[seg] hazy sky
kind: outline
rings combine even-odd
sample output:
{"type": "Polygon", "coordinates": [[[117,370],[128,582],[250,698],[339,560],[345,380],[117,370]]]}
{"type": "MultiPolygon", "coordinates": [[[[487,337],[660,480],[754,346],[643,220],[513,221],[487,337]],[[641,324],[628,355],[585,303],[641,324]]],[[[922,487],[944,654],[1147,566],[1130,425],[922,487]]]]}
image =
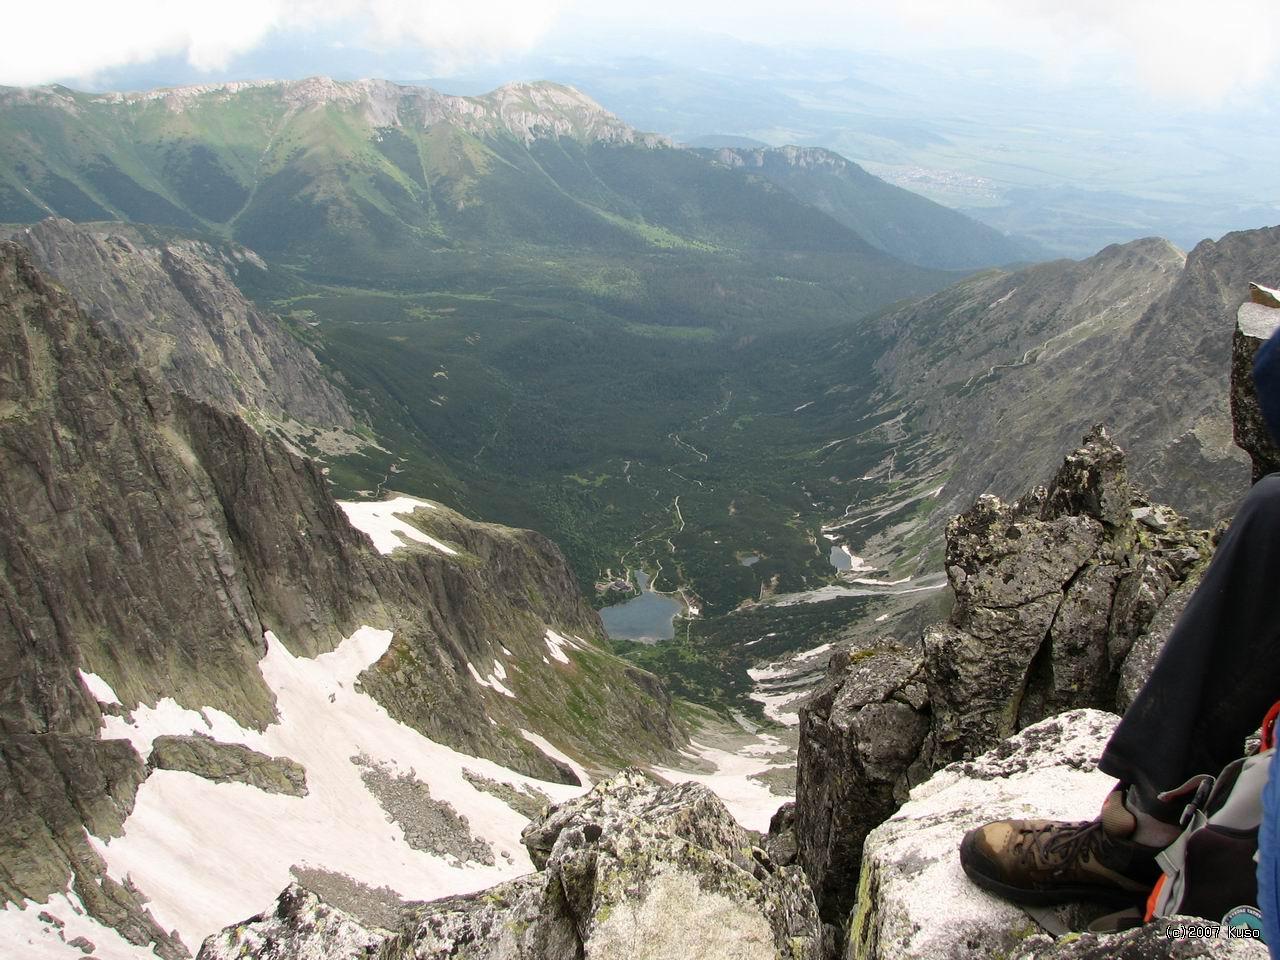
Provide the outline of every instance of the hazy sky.
{"type": "Polygon", "coordinates": [[[1068,82],[1081,70],[1096,70],[1099,54],[1118,65],[1117,81],[1142,90],[1207,105],[1248,95],[1276,77],[1280,32],[1280,1],[1268,0],[883,0],[760,2],[756,0],[591,0],[204,0],[45,0],[9,5],[0,39],[0,84],[90,81],[100,71],[177,55],[218,80],[231,61],[271,38],[275,44],[341,35],[346,44],[371,49],[415,47],[437,76],[518,53],[536,53],[552,44],[563,50],[573,37],[606,35],[624,43],[630,32],[659,30],[673,37],[708,32],[759,43],[888,50],[905,53],[937,47],[983,47],[1031,55],[1051,75],[1068,82]]]}

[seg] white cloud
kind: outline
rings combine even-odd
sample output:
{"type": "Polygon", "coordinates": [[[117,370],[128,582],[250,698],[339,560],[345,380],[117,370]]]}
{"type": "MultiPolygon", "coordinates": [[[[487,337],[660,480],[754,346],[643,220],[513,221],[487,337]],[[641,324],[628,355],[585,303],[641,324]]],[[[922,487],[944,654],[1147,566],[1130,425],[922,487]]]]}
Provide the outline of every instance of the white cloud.
{"type": "Polygon", "coordinates": [[[338,30],[348,46],[378,49],[401,45],[420,48],[439,74],[468,62],[528,51],[556,27],[584,21],[607,25],[610,35],[622,40],[638,31],[675,37],[708,31],[758,42],[853,48],[879,47],[890,52],[942,46],[991,48],[1031,55],[1057,74],[1090,78],[1100,54],[1123,64],[1129,80],[1157,93],[1206,102],[1256,88],[1274,75],[1280,50],[1280,3],[1275,0],[950,0],[840,0],[793,0],[781,6],[772,0],[425,0],[39,0],[10,6],[0,38],[0,83],[28,84],[69,77],[87,78],[104,69],[176,54],[204,71],[222,69],[235,55],[249,51],[273,31],[338,30]]]}
{"type": "Polygon", "coordinates": [[[162,56],[182,56],[201,71],[224,68],[232,57],[256,47],[272,30],[287,31],[349,25],[356,40],[373,47],[405,43],[450,60],[487,57],[529,49],[544,35],[567,4],[567,0],[215,0],[109,0],[49,0],[18,5],[6,11],[4,29],[0,34],[0,84],[29,85],[67,77],[88,77],[107,68],[146,62],[162,56]]]}
{"type": "Polygon", "coordinates": [[[877,48],[893,54],[940,48],[986,48],[1030,56],[1056,75],[1096,80],[1100,56],[1122,65],[1126,80],[1162,95],[1211,102],[1231,93],[1253,89],[1274,76],[1280,57],[1280,2],[1276,0],[943,0],[839,0],[792,0],[781,6],[774,0],[646,0],[643,10],[632,0],[625,0],[595,12],[582,2],[577,12],[620,28],[628,23],[667,28],[673,35],[685,30],[723,33],[751,42],[858,49],[877,48]]]}
{"type": "Polygon", "coordinates": [[[1275,72],[1280,35],[1280,7],[1275,0],[1095,0],[970,0],[962,5],[951,0],[915,0],[898,6],[898,14],[910,28],[949,42],[982,43],[1021,49],[1068,73],[1091,56],[1104,53],[1128,64],[1135,78],[1153,92],[1208,102],[1261,85],[1275,72]]]}

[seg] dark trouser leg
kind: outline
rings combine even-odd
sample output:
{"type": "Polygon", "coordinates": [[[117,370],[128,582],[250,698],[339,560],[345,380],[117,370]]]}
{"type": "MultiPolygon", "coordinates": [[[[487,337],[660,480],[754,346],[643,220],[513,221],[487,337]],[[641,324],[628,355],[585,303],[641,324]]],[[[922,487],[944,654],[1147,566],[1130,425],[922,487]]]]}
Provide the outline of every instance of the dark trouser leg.
{"type": "Polygon", "coordinates": [[[1280,697],[1280,474],[1271,474],[1258,482],[1243,501],[1202,580],[1177,623],[1148,680],[1118,726],[1099,763],[1100,770],[1130,785],[1129,799],[1155,815],[1176,811],[1163,810],[1155,794],[1178,786],[1197,773],[1215,773],[1241,753],[1244,738],[1257,727],[1267,709],[1280,697]]]}

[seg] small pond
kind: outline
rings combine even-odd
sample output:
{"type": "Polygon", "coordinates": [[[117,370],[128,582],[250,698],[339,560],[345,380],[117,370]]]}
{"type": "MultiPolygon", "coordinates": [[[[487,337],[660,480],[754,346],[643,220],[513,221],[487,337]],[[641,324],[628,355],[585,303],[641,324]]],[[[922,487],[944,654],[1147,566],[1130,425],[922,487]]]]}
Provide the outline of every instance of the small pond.
{"type": "Polygon", "coordinates": [[[650,587],[651,579],[642,571],[636,570],[633,574],[642,591],[640,596],[601,609],[599,613],[609,636],[616,639],[625,639],[645,643],[653,643],[674,638],[674,617],[683,611],[684,605],[681,601],[652,591],[650,587]]]}

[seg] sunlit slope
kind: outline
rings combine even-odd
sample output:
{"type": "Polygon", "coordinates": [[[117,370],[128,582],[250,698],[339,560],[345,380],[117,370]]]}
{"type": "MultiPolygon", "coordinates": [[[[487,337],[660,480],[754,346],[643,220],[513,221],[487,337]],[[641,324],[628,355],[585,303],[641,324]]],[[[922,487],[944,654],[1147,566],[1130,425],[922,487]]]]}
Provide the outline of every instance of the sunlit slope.
{"type": "Polygon", "coordinates": [[[817,147],[788,146],[776,148],[723,147],[705,152],[722,164],[762,176],[803,201],[828,214],[879,250],[918,265],[951,269],[972,269],[1021,261],[1044,259],[1044,251],[1033,241],[1004,234],[957,211],[880,179],[835,152],[817,147]]]}
{"type": "Polygon", "coordinates": [[[636,271],[641,293],[662,301],[675,274],[698,284],[706,273],[831,279],[851,309],[862,310],[940,287],[945,279],[887,256],[836,221],[761,180],[637,132],[577,91],[552,84],[509,85],[483,97],[465,98],[377,81],[345,83],[316,79],[291,83],[251,84],[99,97],[55,87],[2,92],[0,103],[0,222],[27,222],[54,213],[76,220],[118,219],[226,234],[319,280],[417,285],[430,278],[499,274],[507,282],[580,284],[581,260],[626,260],[636,271]]]}

